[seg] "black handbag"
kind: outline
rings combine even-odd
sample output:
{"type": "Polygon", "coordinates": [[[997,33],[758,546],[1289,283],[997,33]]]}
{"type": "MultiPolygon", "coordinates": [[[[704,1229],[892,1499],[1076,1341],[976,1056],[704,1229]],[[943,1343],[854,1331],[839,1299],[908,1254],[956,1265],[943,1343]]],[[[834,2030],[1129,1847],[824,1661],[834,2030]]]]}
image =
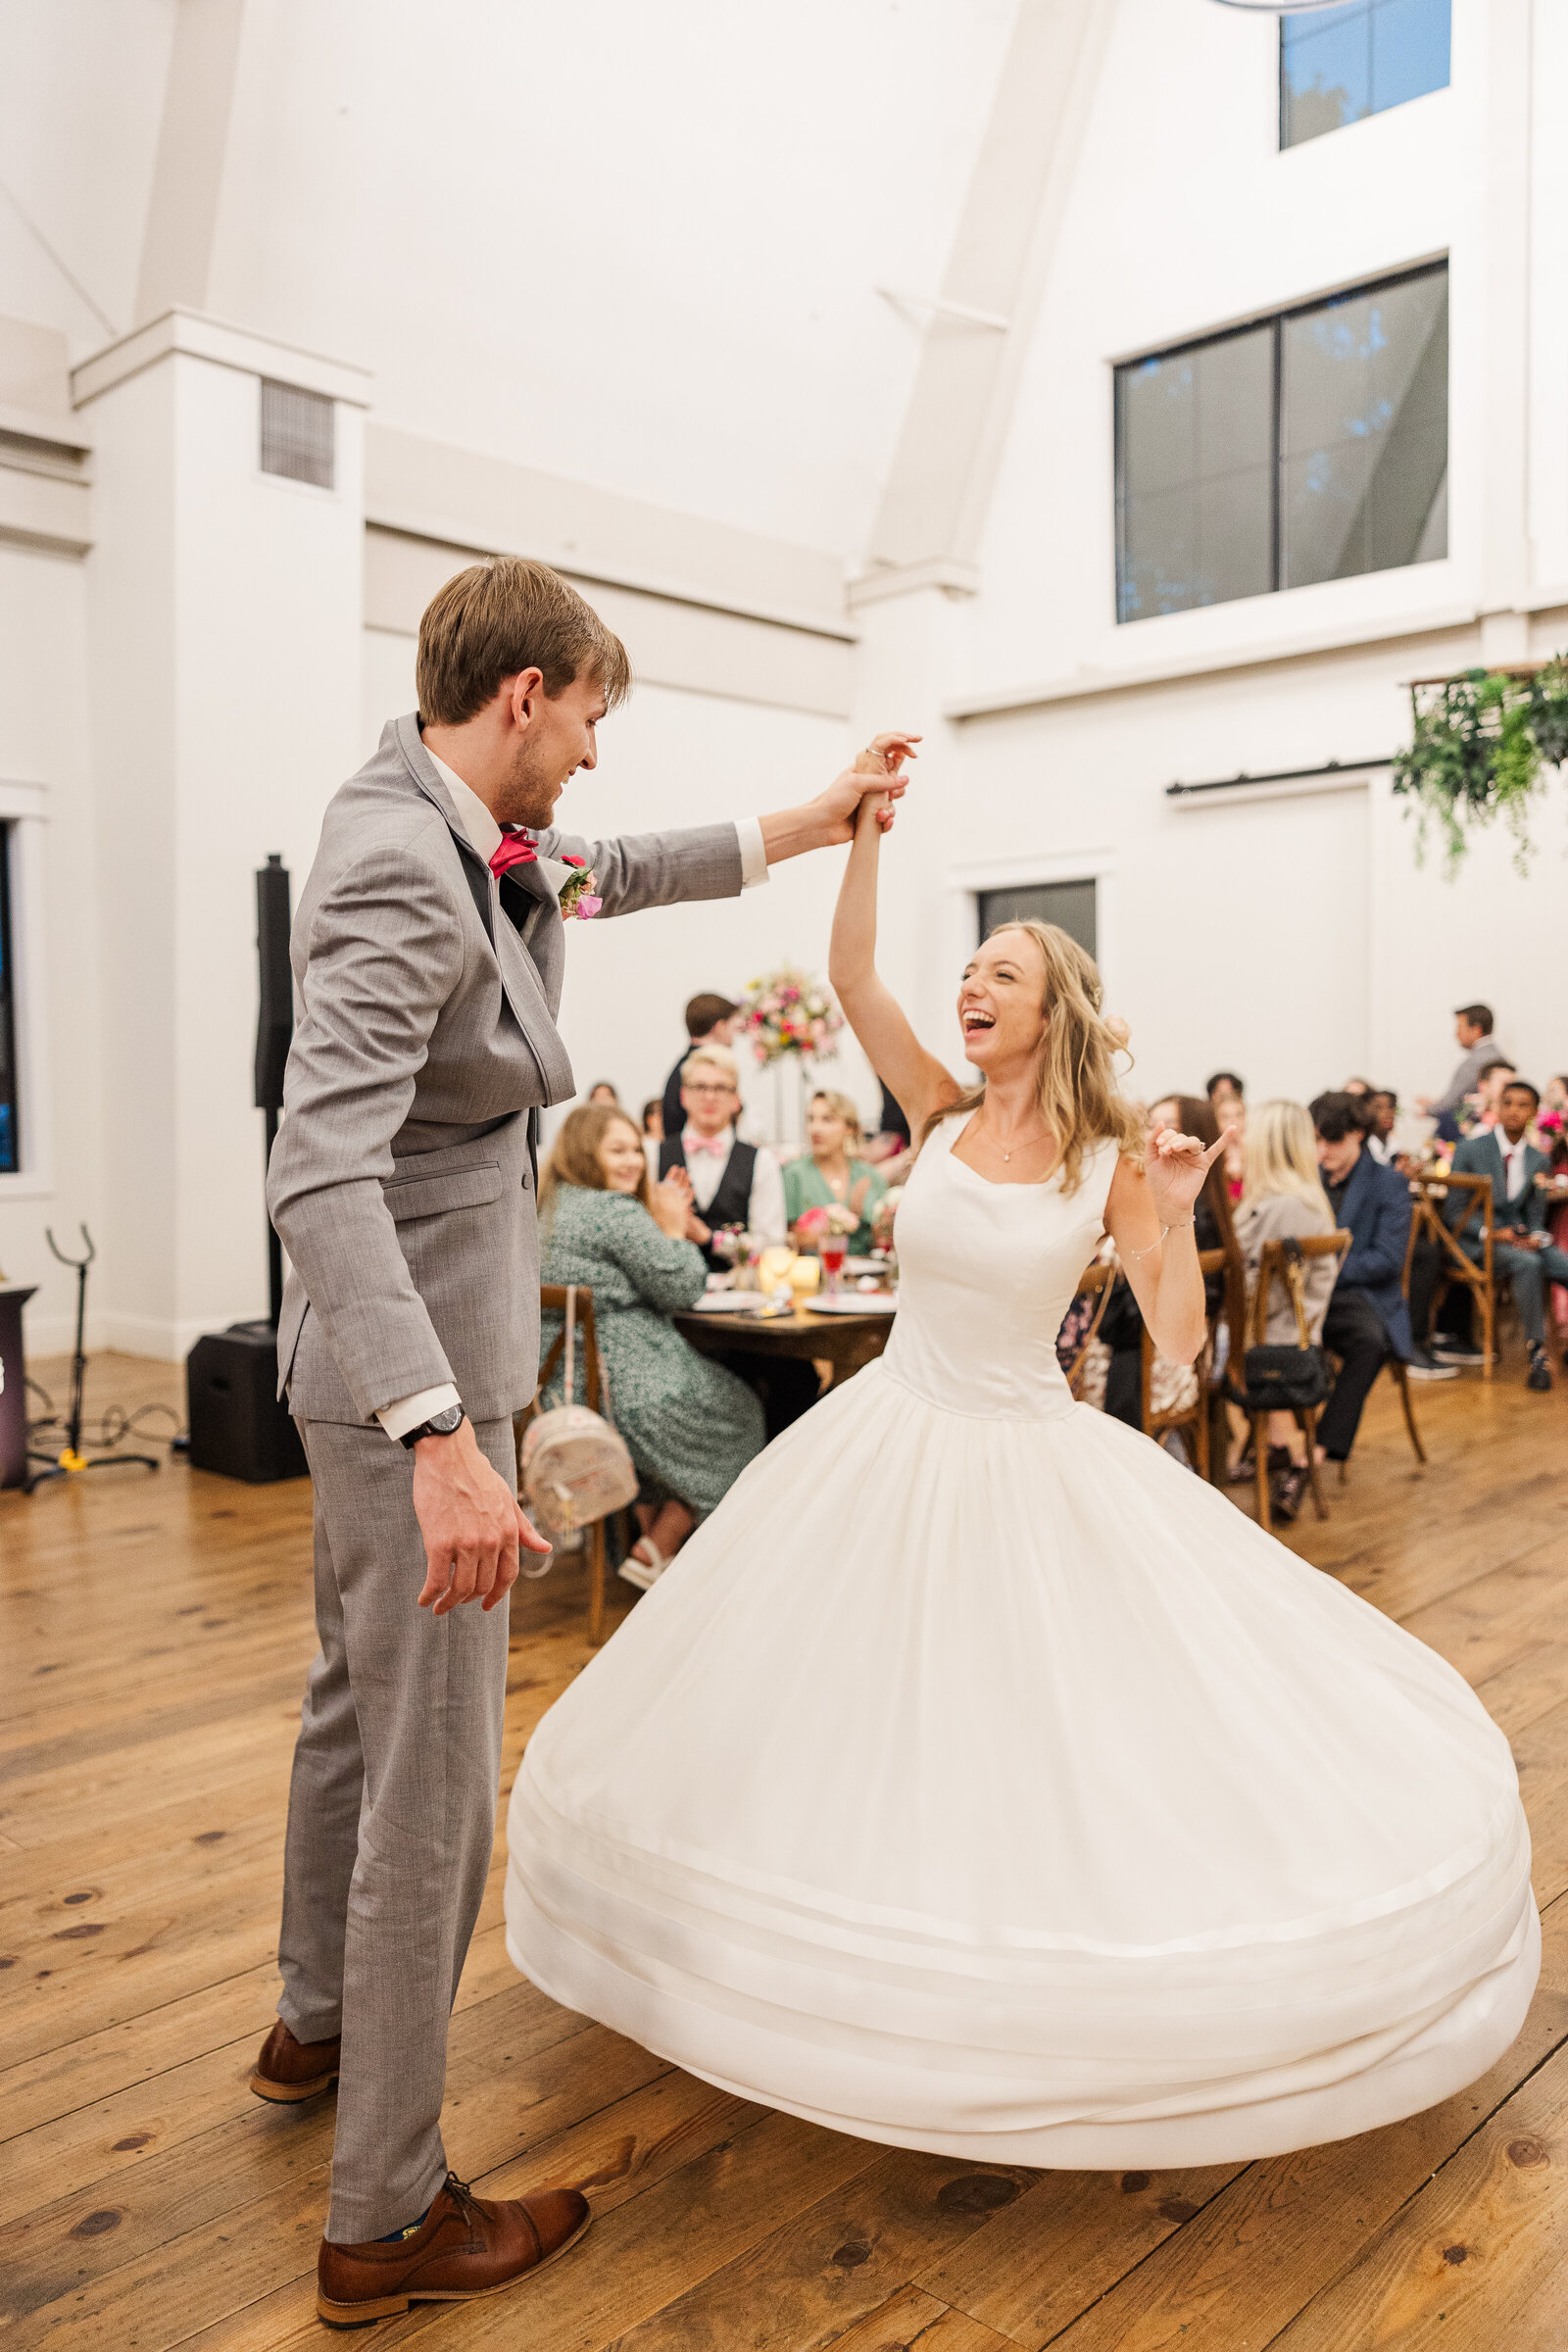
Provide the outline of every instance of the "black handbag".
{"type": "Polygon", "coordinates": [[[1234,1399],[1250,1412],[1312,1409],[1326,1402],[1331,1384],[1325,1350],[1311,1343],[1303,1294],[1303,1259],[1298,1241],[1289,1237],[1281,1244],[1285,1260],[1284,1277],[1296,1313],[1299,1337],[1296,1346],[1260,1345],[1247,1348],[1244,1357],[1244,1386],[1234,1399]]]}

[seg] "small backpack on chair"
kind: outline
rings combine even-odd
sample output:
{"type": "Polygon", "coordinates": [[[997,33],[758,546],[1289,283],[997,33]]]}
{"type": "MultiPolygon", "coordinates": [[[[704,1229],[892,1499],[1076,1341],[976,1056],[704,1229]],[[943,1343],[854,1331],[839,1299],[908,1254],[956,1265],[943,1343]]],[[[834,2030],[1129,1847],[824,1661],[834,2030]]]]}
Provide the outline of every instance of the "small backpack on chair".
{"type": "Polygon", "coordinates": [[[575,1286],[567,1286],[564,1319],[564,1403],[537,1414],[524,1434],[519,1462],[524,1501],[541,1532],[557,1540],[632,1502],[639,1490],[639,1478],[626,1445],[611,1422],[608,1377],[600,1356],[600,1382],[605,1414],[573,1402],[575,1286]]]}

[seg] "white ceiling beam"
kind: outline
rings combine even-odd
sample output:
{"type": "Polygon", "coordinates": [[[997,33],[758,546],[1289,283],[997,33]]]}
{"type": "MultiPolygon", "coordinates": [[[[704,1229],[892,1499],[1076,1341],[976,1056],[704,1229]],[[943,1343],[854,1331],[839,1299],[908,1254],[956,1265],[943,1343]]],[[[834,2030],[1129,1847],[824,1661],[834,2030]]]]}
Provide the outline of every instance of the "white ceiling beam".
{"type": "Polygon", "coordinates": [[[960,577],[974,565],[1014,398],[1115,9],[1113,0],[1022,0],[940,293],[923,305],[930,313],[920,363],[868,549],[868,571],[850,596],[886,595],[905,571],[929,581],[932,565],[956,566],[960,577]],[[1002,330],[977,335],[974,325],[1002,330]]]}

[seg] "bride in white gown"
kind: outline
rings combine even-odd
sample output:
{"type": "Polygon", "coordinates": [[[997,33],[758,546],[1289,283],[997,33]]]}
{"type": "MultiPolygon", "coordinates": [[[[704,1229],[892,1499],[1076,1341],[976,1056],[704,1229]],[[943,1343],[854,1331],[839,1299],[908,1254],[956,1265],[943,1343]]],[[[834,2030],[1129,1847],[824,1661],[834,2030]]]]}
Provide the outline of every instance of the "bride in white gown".
{"type": "Polygon", "coordinates": [[[1161,1136],[1143,1168],[1093,965],[1062,933],[1030,923],[995,933],[963,974],[958,1014],[985,1091],[967,1098],[918,1041],[872,967],[878,830],[867,801],[834,921],[833,975],[850,1021],[917,1134],[935,1117],[898,1212],[901,1306],[886,1355],[833,1392],[760,1456],[532,1737],[509,1807],[508,1950],[542,1989],[724,2088],[870,2140],[1040,2167],[1172,2167],[1250,2159],[1365,2131],[1435,2104],[1489,2069],[1520,2031],[1539,1968],[1529,1843],[1508,1744],[1461,1678],[1430,1649],[1279,1544],[1147,1438],[1071,1400],[1054,1351],[1065,1306],[1102,1230],[1111,1232],[1162,1352],[1189,1360],[1200,1346],[1204,1306],[1190,1219],[1207,1158],[1191,1139],[1161,1136]]]}

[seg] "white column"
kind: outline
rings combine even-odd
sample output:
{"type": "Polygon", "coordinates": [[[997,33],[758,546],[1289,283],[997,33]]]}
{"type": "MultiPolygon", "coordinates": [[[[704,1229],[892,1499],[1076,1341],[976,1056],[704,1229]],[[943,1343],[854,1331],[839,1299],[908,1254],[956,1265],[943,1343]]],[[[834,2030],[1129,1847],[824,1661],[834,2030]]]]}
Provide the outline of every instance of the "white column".
{"type": "Polygon", "coordinates": [[[262,1189],[263,1121],[251,1099],[257,1003],[254,870],[280,850],[300,888],[327,798],[358,763],[363,590],[363,416],[368,380],[362,370],[172,310],[74,370],[74,402],[89,412],[95,432],[94,543],[88,562],[91,724],[106,1083],[103,1298],[110,1344],[152,1355],[180,1356],[201,1332],[266,1311],[266,1234],[262,1189]],[[327,489],[261,469],[261,386],[267,377],[331,402],[334,475],[327,489]]]}

